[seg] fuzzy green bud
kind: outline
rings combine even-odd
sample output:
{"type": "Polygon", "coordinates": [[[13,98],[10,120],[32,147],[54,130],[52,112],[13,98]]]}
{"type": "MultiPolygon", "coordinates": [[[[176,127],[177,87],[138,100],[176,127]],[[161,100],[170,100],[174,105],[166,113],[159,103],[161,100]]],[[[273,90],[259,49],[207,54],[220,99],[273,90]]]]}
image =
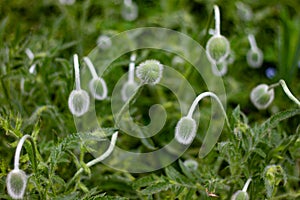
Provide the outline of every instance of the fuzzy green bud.
{"type": "Polygon", "coordinates": [[[272,102],[274,98],[274,89],[272,88],[270,89],[268,85],[264,84],[260,84],[251,91],[250,98],[255,107],[260,110],[262,109],[266,109],[272,102]]]}
{"type": "Polygon", "coordinates": [[[107,96],[107,87],[105,82],[103,78],[97,77],[99,78],[93,78],[89,83],[89,88],[91,92],[91,93],[95,99],[100,100],[102,100],[106,98],[107,96]]]}
{"type": "Polygon", "coordinates": [[[191,170],[192,171],[193,171],[197,170],[198,166],[198,162],[194,160],[190,159],[186,160],[183,162],[184,166],[191,170]]]}
{"type": "Polygon", "coordinates": [[[231,200],[249,200],[249,196],[248,193],[241,190],[239,190],[235,193],[234,194],[231,198],[231,200]]]}
{"type": "Polygon", "coordinates": [[[146,61],[142,63],[138,66],[137,67],[136,71],[136,75],[143,83],[148,84],[154,85],[158,83],[160,80],[162,76],[163,70],[163,66],[159,61],[155,60],[146,60],[146,61]]]}
{"type": "Polygon", "coordinates": [[[81,90],[73,90],[70,95],[68,101],[68,105],[70,110],[72,114],[78,117],[81,116],[86,113],[89,107],[89,104],[90,102],[88,93],[86,91],[79,89],[81,90]]]}
{"type": "Polygon", "coordinates": [[[191,143],[195,137],[196,135],[196,123],[194,119],[190,117],[182,117],[178,122],[176,126],[175,133],[175,137],[178,142],[182,144],[187,145],[191,143]]]}
{"type": "Polygon", "coordinates": [[[8,194],[14,199],[21,199],[23,198],[26,187],[27,181],[27,176],[24,171],[23,171],[19,169],[15,169],[10,172],[9,173],[6,180],[8,194]]]}
{"type": "Polygon", "coordinates": [[[221,35],[215,35],[208,40],[206,47],[206,52],[209,59],[209,60],[214,62],[217,63],[224,61],[227,56],[229,55],[230,51],[230,46],[229,42],[226,37],[225,37],[221,35]]]}

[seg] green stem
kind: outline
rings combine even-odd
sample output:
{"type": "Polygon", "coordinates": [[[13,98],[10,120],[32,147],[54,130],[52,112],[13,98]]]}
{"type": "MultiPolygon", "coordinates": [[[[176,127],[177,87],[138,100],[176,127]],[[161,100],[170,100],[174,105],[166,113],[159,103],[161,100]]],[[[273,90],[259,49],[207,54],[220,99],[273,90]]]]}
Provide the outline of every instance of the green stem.
{"type": "Polygon", "coordinates": [[[280,79],[279,82],[273,84],[269,86],[268,90],[270,90],[281,85],[282,88],[286,95],[294,102],[298,105],[299,108],[300,106],[300,101],[292,94],[287,85],[283,79],[280,79]]]}
{"type": "MultiPolygon", "coordinates": [[[[106,151],[100,156],[92,160],[85,165],[88,167],[90,167],[102,161],[108,157],[112,152],[113,151],[117,140],[118,132],[115,132],[112,136],[112,138],[110,144],[110,145],[106,151]]],[[[80,168],[73,177],[67,185],[67,189],[71,184],[84,170],[83,168],[80,168]]]]}
{"type": "Polygon", "coordinates": [[[20,140],[17,146],[14,159],[14,169],[19,169],[19,165],[20,155],[23,145],[26,139],[28,139],[30,142],[32,146],[34,161],[33,166],[35,173],[37,170],[37,166],[36,151],[35,144],[33,138],[29,135],[24,135],[20,140]]]}
{"type": "Polygon", "coordinates": [[[225,117],[225,120],[228,127],[230,130],[230,124],[225,110],[219,98],[214,93],[210,92],[204,92],[202,93],[196,97],[196,98],[192,104],[187,115],[187,117],[192,118],[192,116],[195,110],[197,105],[199,102],[200,101],[204,98],[208,96],[209,96],[215,99],[219,105],[225,117]]]}
{"type": "Polygon", "coordinates": [[[281,85],[286,95],[293,101],[299,106],[297,107],[300,107],[300,103],[298,99],[291,93],[284,80],[280,79],[282,80],[279,80],[279,82],[281,85]]]}

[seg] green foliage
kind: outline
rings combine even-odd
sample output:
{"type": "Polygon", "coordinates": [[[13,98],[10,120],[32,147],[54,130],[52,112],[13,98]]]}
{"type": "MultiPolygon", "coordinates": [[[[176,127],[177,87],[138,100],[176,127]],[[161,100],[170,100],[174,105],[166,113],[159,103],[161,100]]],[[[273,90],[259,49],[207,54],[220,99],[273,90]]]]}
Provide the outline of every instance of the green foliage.
{"type": "MultiPolygon", "coordinates": [[[[257,111],[248,98],[252,88],[260,83],[273,83],[282,78],[286,81],[296,97],[300,97],[298,64],[300,52],[299,16],[300,5],[299,1],[242,1],[252,9],[253,17],[249,22],[237,15],[236,1],[180,0],[135,1],[139,7],[139,16],[136,21],[130,22],[123,20],[120,14],[122,1],[77,0],[75,4],[69,6],[61,5],[58,0],[29,1],[21,0],[1,0],[0,5],[0,155],[0,199],[9,199],[5,182],[8,174],[13,168],[14,152],[19,140],[23,135],[28,134],[33,137],[36,147],[34,151],[30,143],[26,141],[20,159],[20,168],[29,175],[24,199],[209,199],[216,195],[220,199],[229,199],[236,191],[241,190],[247,179],[251,177],[252,181],[247,191],[251,199],[300,199],[299,180],[300,155],[299,122],[300,110],[279,91],[270,107],[265,111],[257,111]],[[95,102],[98,121],[104,129],[92,131],[88,133],[77,132],[73,118],[67,106],[68,96],[73,89],[74,81],[72,55],[77,52],[81,58],[95,48],[97,39],[100,34],[113,35],[133,28],[154,26],[165,27],[185,33],[197,41],[204,47],[209,38],[208,30],[213,27],[213,3],[219,4],[221,12],[222,34],[229,40],[231,49],[235,52],[235,62],[229,66],[228,73],[223,78],[227,93],[227,112],[231,129],[224,128],[218,143],[206,157],[201,159],[197,157],[210,116],[210,102],[203,102],[201,106],[201,121],[196,138],[188,149],[178,160],[168,167],[153,172],[137,174],[117,171],[102,164],[89,168],[86,163],[93,159],[92,152],[96,150],[82,142],[82,138],[97,141],[103,137],[110,137],[116,130],[109,100],[95,102]],[[250,47],[247,38],[248,33],[253,33],[265,56],[262,68],[254,69],[248,67],[245,56],[250,47]],[[263,73],[269,65],[275,67],[279,73],[271,80],[267,79],[263,73]],[[184,160],[193,159],[198,163],[198,169],[194,170],[184,165],[184,160]],[[29,47],[35,55],[31,61],[24,52],[29,47]],[[266,166],[277,166],[276,173],[269,173],[266,166]],[[29,69],[32,64],[36,64],[36,74],[29,73],[29,69]],[[74,175],[81,168],[83,172],[74,179],[74,175]]],[[[121,132],[117,144],[121,148],[136,152],[148,152],[153,151],[167,144],[173,138],[176,124],[180,118],[178,102],[171,92],[161,87],[154,88],[145,86],[134,103],[130,104],[130,112],[136,123],[145,125],[149,122],[148,107],[156,102],[162,104],[168,113],[167,123],[159,134],[151,138],[138,139],[127,136],[121,132]]],[[[197,94],[207,90],[202,78],[192,66],[184,61],[181,65],[173,66],[171,53],[147,49],[138,51],[137,63],[153,58],[168,66],[172,66],[188,80],[197,94]]],[[[116,82],[127,72],[130,54],[126,54],[116,60],[104,74],[110,96],[116,82]]]]}

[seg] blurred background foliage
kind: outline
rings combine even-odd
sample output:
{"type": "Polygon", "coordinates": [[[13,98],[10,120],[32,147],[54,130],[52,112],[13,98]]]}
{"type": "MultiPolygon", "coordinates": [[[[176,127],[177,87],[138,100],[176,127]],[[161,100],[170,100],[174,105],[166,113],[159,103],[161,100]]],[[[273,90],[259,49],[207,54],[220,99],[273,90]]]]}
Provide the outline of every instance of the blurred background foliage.
{"type": "MultiPolygon", "coordinates": [[[[234,63],[229,65],[228,73],[223,77],[226,89],[228,114],[232,112],[238,105],[249,121],[243,123],[252,125],[263,121],[278,111],[294,108],[296,107],[284,94],[280,88],[275,90],[275,99],[270,108],[265,111],[258,111],[250,102],[249,95],[253,87],[260,83],[272,84],[282,78],[286,81],[295,96],[300,97],[299,77],[300,57],[300,2],[293,0],[261,1],[257,0],[233,1],[189,0],[134,0],[139,9],[138,19],[130,22],[124,20],[121,15],[122,0],[78,0],[72,5],[61,5],[58,0],[0,0],[0,75],[1,79],[0,90],[0,116],[1,120],[0,139],[0,180],[0,197],[5,198],[5,176],[12,165],[15,142],[22,134],[36,132],[35,138],[38,142],[41,156],[47,158],[54,149],[61,148],[67,151],[76,149],[76,138],[68,138],[76,131],[72,117],[67,106],[68,96],[74,85],[72,55],[77,52],[80,57],[88,55],[96,46],[98,35],[105,34],[109,36],[131,29],[141,27],[163,27],[175,30],[186,34],[204,46],[209,38],[209,28],[214,28],[213,5],[218,4],[221,12],[221,34],[228,38],[235,57],[234,63]],[[252,69],[247,65],[246,54],[250,47],[247,37],[251,33],[255,35],[258,47],[264,52],[264,62],[260,69],[252,69]],[[35,54],[34,60],[30,61],[24,52],[29,47],[35,54]],[[266,71],[269,67],[276,71],[274,76],[267,78],[266,71]],[[33,63],[37,65],[36,74],[30,74],[28,70],[33,63]],[[24,90],[19,86],[22,79],[24,79],[24,90]]],[[[102,191],[132,198],[137,196],[129,182],[134,179],[132,175],[114,171],[104,166],[95,170],[104,175],[102,191]]],[[[63,183],[54,173],[58,175],[67,181],[76,170],[76,164],[70,164],[73,168],[66,167],[66,163],[72,162],[72,155],[58,155],[57,159],[62,158],[47,178],[57,181],[58,185],[63,183]]],[[[114,63],[117,67],[104,76],[111,92],[114,82],[128,69],[129,55],[125,55],[114,63]]],[[[173,66],[185,75],[198,93],[207,90],[199,76],[189,64],[185,62],[184,66],[173,66]]],[[[154,92],[150,89],[143,92],[137,107],[141,109],[135,116],[145,118],[145,107],[156,101],[154,92]]],[[[96,105],[98,111],[105,114],[101,116],[104,125],[113,126],[113,120],[110,109],[109,99],[96,105]]],[[[149,55],[157,58],[163,63],[171,66],[173,56],[164,52],[145,52],[140,53],[140,61],[147,59],[149,55]]],[[[173,109],[175,99],[169,99],[171,104],[165,106],[170,121],[164,131],[171,132],[180,116],[173,109]]],[[[283,135],[294,132],[299,123],[299,118],[294,118],[283,122],[279,131],[283,135]]],[[[120,145],[125,148],[139,146],[140,142],[132,143],[129,137],[120,140],[120,145]]],[[[203,172],[215,161],[217,155],[215,151],[203,164],[203,172]]],[[[94,176],[85,182],[92,195],[98,190],[89,189],[99,180],[94,176]]],[[[201,138],[193,145],[186,157],[194,156],[201,138]]],[[[227,184],[225,179],[219,182],[220,176],[206,184],[211,185],[215,181],[221,184],[227,184]]],[[[203,115],[210,112],[210,106],[201,106],[203,115]]],[[[52,184],[51,190],[61,193],[59,186],[52,184]]],[[[44,165],[39,176],[44,176],[47,170],[44,165]]],[[[55,157],[51,156],[44,164],[51,163],[55,157]]],[[[219,171],[224,178],[226,173],[226,168],[219,171]]],[[[82,191],[88,190],[85,186],[78,184],[82,191]]],[[[167,94],[160,93],[162,99],[167,99],[167,94]]],[[[158,171],[154,176],[159,176],[165,172],[158,171]]],[[[238,185],[242,188],[242,181],[238,179],[238,185]]],[[[85,159],[90,160],[93,156],[87,155],[85,159]]],[[[33,197],[37,198],[37,193],[32,192],[33,197]]],[[[41,180],[41,184],[46,184],[46,180],[41,180]]],[[[35,190],[31,184],[29,191],[35,190]]],[[[77,191],[72,194],[77,198],[77,191]]],[[[295,147],[294,152],[300,151],[295,147]]],[[[30,158],[24,158],[26,162],[30,158]]]]}

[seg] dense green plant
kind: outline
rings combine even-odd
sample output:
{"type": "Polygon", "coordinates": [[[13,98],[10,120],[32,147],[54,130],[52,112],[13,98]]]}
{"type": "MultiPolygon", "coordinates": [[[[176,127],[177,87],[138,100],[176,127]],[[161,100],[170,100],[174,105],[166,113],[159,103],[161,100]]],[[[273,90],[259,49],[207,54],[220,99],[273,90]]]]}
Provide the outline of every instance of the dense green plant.
{"type": "MultiPolygon", "coordinates": [[[[230,199],[251,177],[251,182],[246,190],[250,199],[296,199],[300,197],[299,183],[300,147],[299,108],[279,89],[270,105],[263,111],[257,110],[251,102],[250,95],[252,89],[262,82],[269,86],[281,79],[286,81],[296,100],[300,97],[298,64],[300,51],[299,13],[300,5],[299,1],[210,1],[206,0],[146,1],[136,0],[130,1],[114,0],[116,1],[80,0],[63,4],[56,0],[32,1],[2,0],[0,4],[0,141],[0,199],[10,199],[7,184],[11,179],[10,172],[14,172],[14,160],[15,150],[22,137],[30,135],[34,144],[24,141],[24,148],[20,158],[19,170],[26,172],[17,174],[16,184],[21,187],[26,177],[27,184],[24,194],[24,199],[205,199],[217,197],[221,199],[230,199]],[[94,101],[101,127],[108,127],[102,130],[92,130],[89,134],[76,131],[73,117],[68,107],[68,98],[74,87],[73,53],[77,53],[81,59],[97,46],[103,50],[108,49],[112,44],[109,37],[132,28],[151,26],[165,27],[185,33],[197,41],[204,47],[209,39],[209,30],[214,19],[213,4],[218,4],[222,14],[222,32],[230,43],[230,48],[235,56],[235,61],[228,66],[228,71],[222,78],[225,84],[227,99],[227,112],[229,127],[225,127],[216,145],[206,157],[198,158],[199,148],[202,144],[207,126],[212,114],[210,101],[202,101],[200,106],[201,122],[196,135],[191,145],[179,159],[169,166],[153,172],[137,174],[115,170],[99,162],[106,157],[113,147],[100,149],[101,155],[95,158],[91,153],[93,149],[82,141],[82,137],[107,136],[111,138],[118,136],[117,145],[125,149],[138,152],[151,152],[163,146],[173,138],[176,124],[180,119],[180,108],[174,96],[165,88],[135,85],[127,97],[130,113],[140,125],[149,123],[148,106],[156,102],[162,105],[168,113],[167,122],[159,134],[151,138],[135,139],[122,132],[116,133],[117,127],[111,113],[110,96],[116,83],[128,70],[128,65],[134,61],[137,65],[148,59],[158,59],[163,65],[171,66],[182,74],[199,94],[207,89],[201,77],[191,64],[171,53],[148,49],[137,51],[135,59],[130,59],[130,53],[119,57],[101,77],[106,83],[108,95],[101,101],[94,101]],[[260,69],[253,69],[248,67],[246,56],[249,49],[248,37],[252,33],[265,56],[260,69]],[[263,73],[269,66],[276,68],[276,75],[270,80],[263,73]],[[138,15],[136,16],[134,5],[138,6],[138,15]],[[129,95],[137,96],[128,100],[129,95]]],[[[80,67],[87,68],[83,61],[79,58],[80,67]]],[[[22,186],[18,191],[22,194],[22,186]]]]}

